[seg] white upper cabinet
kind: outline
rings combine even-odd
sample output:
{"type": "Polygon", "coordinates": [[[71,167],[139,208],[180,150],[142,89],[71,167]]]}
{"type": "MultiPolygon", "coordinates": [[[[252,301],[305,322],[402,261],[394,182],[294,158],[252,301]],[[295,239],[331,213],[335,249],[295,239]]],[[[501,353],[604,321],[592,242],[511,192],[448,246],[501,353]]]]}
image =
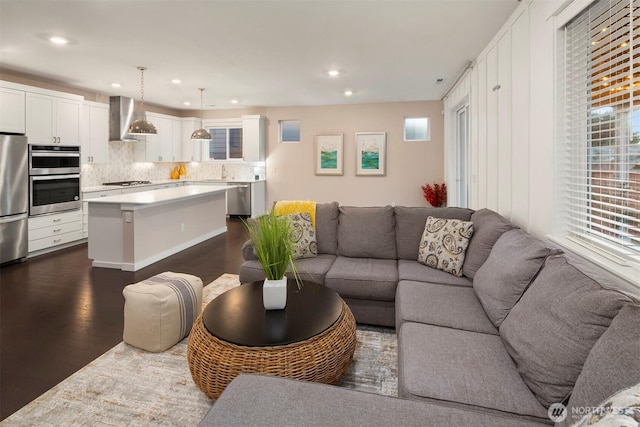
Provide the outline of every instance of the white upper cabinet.
{"type": "Polygon", "coordinates": [[[200,128],[201,119],[193,118],[182,118],[182,161],[200,161],[202,158],[202,154],[203,140],[192,140],[191,136],[194,131],[200,128]]]}
{"type": "Polygon", "coordinates": [[[242,115],[243,139],[243,160],[248,162],[263,161],[265,160],[265,118],[258,115],[242,115]]]}
{"type": "Polygon", "coordinates": [[[182,124],[180,119],[174,117],[152,113],[146,113],[147,121],[151,121],[155,125],[158,132],[157,135],[151,135],[146,137],[146,141],[136,142],[135,155],[136,162],[171,162],[182,161],[182,124]]]}
{"type": "Polygon", "coordinates": [[[25,92],[20,90],[11,89],[11,88],[0,87],[0,132],[19,133],[26,133],[25,118],[25,92]]]}
{"type": "Polygon", "coordinates": [[[104,104],[91,102],[85,102],[83,106],[83,114],[84,118],[83,129],[83,136],[81,154],[82,163],[107,163],[109,160],[108,152],[109,130],[109,108],[108,104],[104,104]]]}
{"type": "Polygon", "coordinates": [[[81,145],[82,97],[71,95],[67,97],[61,97],[40,93],[26,92],[26,133],[30,143],[39,144],[81,145]]]}

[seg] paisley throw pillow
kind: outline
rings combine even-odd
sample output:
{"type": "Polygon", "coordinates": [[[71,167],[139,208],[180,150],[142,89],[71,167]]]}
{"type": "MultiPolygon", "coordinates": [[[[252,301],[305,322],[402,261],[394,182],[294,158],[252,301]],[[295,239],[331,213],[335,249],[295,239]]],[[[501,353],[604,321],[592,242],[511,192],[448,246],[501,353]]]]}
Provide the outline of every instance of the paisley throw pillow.
{"type": "Polygon", "coordinates": [[[318,255],[317,246],[316,234],[312,224],[311,215],[307,212],[300,212],[302,213],[297,213],[282,215],[290,219],[290,232],[289,236],[293,243],[293,259],[295,259],[314,257],[318,255]]]}
{"type": "Polygon", "coordinates": [[[472,222],[455,219],[446,219],[429,216],[427,219],[422,237],[420,243],[418,257],[418,261],[432,268],[438,269],[452,274],[458,277],[462,275],[462,268],[464,261],[465,253],[474,230],[472,222]]]}
{"type": "Polygon", "coordinates": [[[595,426],[602,427],[621,426],[628,427],[640,425],[640,383],[636,385],[624,390],[619,391],[607,399],[598,408],[585,408],[587,413],[574,427],[580,427],[595,426]]]}

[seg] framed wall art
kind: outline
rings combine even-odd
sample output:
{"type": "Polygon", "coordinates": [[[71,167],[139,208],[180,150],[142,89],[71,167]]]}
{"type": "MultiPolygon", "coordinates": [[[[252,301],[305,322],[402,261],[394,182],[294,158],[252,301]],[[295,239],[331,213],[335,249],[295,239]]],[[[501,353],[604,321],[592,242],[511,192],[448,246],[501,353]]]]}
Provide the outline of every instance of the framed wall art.
{"type": "Polygon", "coordinates": [[[338,133],[334,134],[320,134],[316,135],[315,148],[315,175],[343,175],[343,160],[344,156],[343,149],[343,137],[342,133],[338,133]]]}
{"type": "Polygon", "coordinates": [[[382,176],[386,175],[386,132],[358,132],[355,134],[356,156],[356,175],[363,176],[382,176]]]}

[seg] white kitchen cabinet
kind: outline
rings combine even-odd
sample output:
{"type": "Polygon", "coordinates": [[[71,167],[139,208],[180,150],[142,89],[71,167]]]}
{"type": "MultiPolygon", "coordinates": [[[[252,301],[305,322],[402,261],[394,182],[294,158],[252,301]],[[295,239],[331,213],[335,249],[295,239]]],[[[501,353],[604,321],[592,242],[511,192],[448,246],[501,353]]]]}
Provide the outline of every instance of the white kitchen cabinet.
{"type": "Polygon", "coordinates": [[[266,182],[264,181],[251,182],[251,217],[255,218],[265,213],[266,211],[266,182]]]}
{"type": "Polygon", "coordinates": [[[108,150],[109,132],[109,105],[92,102],[85,102],[83,106],[83,133],[81,155],[82,163],[107,163],[109,160],[108,150]]]}
{"type": "Polygon", "coordinates": [[[248,162],[261,161],[265,161],[265,139],[266,121],[264,117],[259,115],[243,115],[242,118],[243,140],[243,160],[248,162]]]}
{"type": "Polygon", "coordinates": [[[25,93],[24,91],[0,86],[0,132],[19,133],[23,134],[26,132],[25,107],[25,93]]]}
{"type": "Polygon", "coordinates": [[[158,131],[157,135],[152,135],[146,136],[145,141],[136,142],[135,153],[135,162],[169,162],[182,161],[182,124],[180,119],[173,117],[159,114],[147,113],[147,119],[153,123],[158,131]]]}
{"type": "Polygon", "coordinates": [[[203,145],[209,141],[196,140],[192,140],[191,136],[194,131],[200,128],[201,124],[201,120],[196,118],[182,118],[182,161],[201,161],[202,155],[203,145]]]}
{"type": "Polygon", "coordinates": [[[35,92],[26,92],[26,132],[30,143],[35,144],[81,145],[82,97],[73,95],[57,96],[35,92]]]}
{"type": "Polygon", "coordinates": [[[83,239],[82,210],[78,210],[70,211],[54,214],[43,215],[29,218],[28,223],[29,234],[28,249],[30,253],[39,251],[83,239]]]}

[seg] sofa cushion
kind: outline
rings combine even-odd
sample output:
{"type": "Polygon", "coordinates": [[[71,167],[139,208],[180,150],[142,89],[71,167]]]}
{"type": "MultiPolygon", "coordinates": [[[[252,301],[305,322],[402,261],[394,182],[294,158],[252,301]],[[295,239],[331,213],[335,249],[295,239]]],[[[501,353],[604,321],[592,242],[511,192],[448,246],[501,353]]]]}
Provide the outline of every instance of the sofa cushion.
{"type": "Polygon", "coordinates": [[[458,277],[462,275],[462,268],[468,243],[473,233],[473,223],[469,221],[463,221],[455,219],[446,219],[429,216],[427,219],[419,248],[418,257],[418,261],[430,267],[448,272],[458,277]]]}
{"type": "Polygon", "coordinates": [[[472,288],[466,287],[410,281],[399,281],[396,293],[396,330],[400,329],[401,324],[408,321],[496,335],[498,331],[493,325],[485,313],[472,288]]]}
{"type": "Polygon", "coordinates": [[[488,209],[481,209],[471,214],[471,220],[474,224],[474,233],[469,243],[462,271],[465,276],[473,279],[477,271],[486,260],[490,253],[494,244],[503,233],[517,227],[499,214],[488,209]]]}
{"type": "Polygon", "coordinates": [[[472,285],[472,281],[464,276],[458,277],[446,272],[429,267],[416,261],[406,260],[398,260],[398,270],[399,280],[406,280],[453,285],[471,287],[472,285]]]}
{"type": "Polygon", "coordinates": [[[539,418],[548,421],[547,410],[540,404],[519,375],[515,365],[506,350],[499,336],[409,322],[402,325],[398,335],[398,392],[400,397],[434,400],[447,404],[457,403],[539,418]]]}
{"type": "Polygon", "coordinates": [[[396,259],[395,232],[395,224],[394,211],[391,206],[381,207],[343,207],[339,208],[340,212],[338,228],[338,251],[340,255],[348,257],[361,258],[396,259]]]}
{"type": "Polygon", "coordinates": [[[397,259],[417,260],[420,242],[428,216],[444,218],[459,219],[465,221],[469,221],[473,211],[465,208],[449,207],[443,208],[394,206],[395,213],[396,243],[397,259]]]}
{"type": "Polygon", "coordinates": [[[317,256],[318,252],[317,247],[316,232],[311,220],[311,215],[307,212],[302,212],[296,213],[282,215],[290,220],[290,229],[289,236],[292,242],[292,258],[295,260],[303,258],[309,258],[317,256]]]}
{"type": "Polygon", "coordinates": [[[633,304],[625,304],[606,330],[591,349],[583,368],[577,380],[568,404],[568,413],[567,424],[574,423],[580,420],[582,413],[571,409],[589,408],[597,406],[609,396],[624,388],[640,383],[640,340],[637,335],[640,330],[640,306],[633,304]],[[577,412],[575,416],[571,416],[573,412],[577,412]]]}
{"type": "Polygon", "coordinates": [[[487,260],[477,271],[473,280],[473,288],[485,311],[495,326],[499,327],[506,316],[535,278],[549,255],[558,251],[551,249],[542,241],[519,229],[515,229],[504,233],[496,242],[487,260]]]}
{"type": "Polygon", "coordinates": [[[599,282],[587,275],[583,265],[576,265],[563,256],[553,256],[548,258],[537,278],[510,312],[500,327],[500,332],[509,353],[513,357],[524,380],[544,406],[563,401],[571,390],[591,349],[607,328],[622,306],[631,300],[620,292],[603,288],[599,282]]]}
{"type": "Polygon", "coordinates": [[[320,203],[316,204],[316,235],[318,251],[321,255],[323,253],[336,255],[338,247],[337,240],[337,233],[339,213],[338,204],[336,201],[331,203],[320,203]]]}
{"type": "MultiPolygon", "coordinates": [[[[302,280],[306,280],[324,285],[325,276],[331,267],[336,258],[336,255],[325,254],[321,254],[316,257],[310,258],[299,259],[295,261],[298,272],[302,280]]],[[[264,273],[258,261],[245,261],[240,268],[239,277],[240,283],[245,283],[257,281],[263,281],[265,278],[264,273]]],[[[286,276],[291,277],[290,271],[286,276]]]]}
{"type": "Polygon", "coordinates": [[[434,404],[400,399],[328,385],[275,377],[243,374],[232,381],[199,424],[200,427],[224,426],[349,426],[385,427],[398,425],[412,427],[453,425],[458,426],[473,425],[477,427],[510,427],[516,424],[521,427],[534,427],[540,424],[502,414],[486,414],[470,408],[455,408],[434,404]]]}
{"type": "Polygon", "coordinates": [[[390,260],[366,258],[351,258],[339,256],[335,261],[325,277],[325,285],[344,297],[390,301],[394,300],[398,280],[397,265],[396,260],[390,260]]]}

